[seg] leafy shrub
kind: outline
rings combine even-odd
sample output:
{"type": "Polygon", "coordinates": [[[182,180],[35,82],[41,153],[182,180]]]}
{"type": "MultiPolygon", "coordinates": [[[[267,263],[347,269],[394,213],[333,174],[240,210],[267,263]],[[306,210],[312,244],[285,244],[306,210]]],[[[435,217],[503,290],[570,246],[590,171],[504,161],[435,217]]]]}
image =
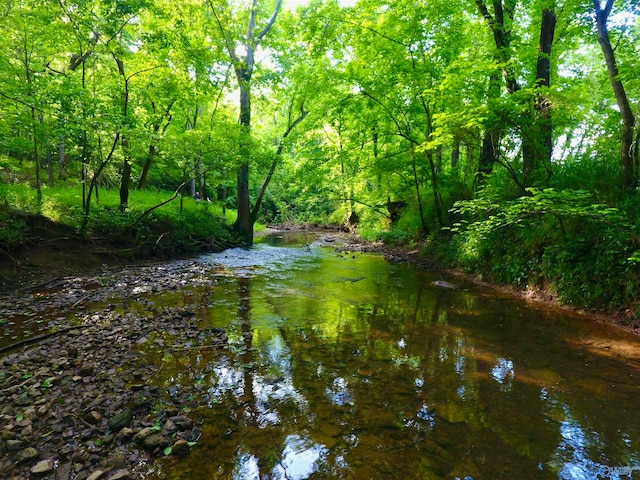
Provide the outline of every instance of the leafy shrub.
{"type": "Polygon", "coordinates": [[[637,228],[620,209],[592,202],[594,198],[586,191],[528,189],[529,194],[512,201],[499,203],[484,199],[458,202],[451,211],[460,218],[452,229],[453,239],[444,254],[449,261],[482,274],[494,281],[520,286],[535,285],[543,286],[556,293],[559,299],[567,303],[583,306],[616,306],[635,301],[639,292],[640,262],[635,259],[640,240],[636,234],[637,228]]]}
{"type": "Polygon", "coordinates": [[[10,209],[2,209],[0,212],[0,248],[7,250],[11,249],[23,243],[28,237],[28,229],[25,220],[21,217],[19,213],[10,209]]]}

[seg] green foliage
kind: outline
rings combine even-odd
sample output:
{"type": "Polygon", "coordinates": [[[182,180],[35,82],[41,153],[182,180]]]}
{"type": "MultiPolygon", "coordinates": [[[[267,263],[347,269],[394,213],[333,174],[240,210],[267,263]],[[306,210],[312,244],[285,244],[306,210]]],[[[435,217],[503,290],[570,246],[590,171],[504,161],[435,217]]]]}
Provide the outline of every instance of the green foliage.
{"type": "Polygon", "coordinates": [[[637,280],[640,270],[640,266],[635,259],[640,240],[637,234],[638,225],[630,221],[630,217],[618,208],[592,203],[593,196],[585,191],[529,189],[528,194],[509,202],[496,202],[485,199],[457,202],[451,211],[461,219],[450,230],[454,234],[445,254],[449,260],[480,273],[492,280],[524,287],[540,287],[548,289],[564,302],[584,306],[601,306],[616,307],[634,302],[640,292],[637,280]]]}
{"type": "Polygon", "coordinates": [[[28,236],[28,229],[26,223],[14,209],[4,208],[0,208],[0,231],[0,248],[6,251],[15,248],[24,243],[28,236]]]}
{"type": "MultiPolygon", "coordinates": [[[[228,211],[224,217],[220,206],[207,202],[197,202],[189,197],[181,199],[177,198],[159,208],[152,209],[173,196],[172,192],[154,191],[132,191],[133,207],[123,212],[119,208],[118,192],[113,190],[100,190],[100,201],[91,209],[84,234],[89,237],[100,237],[104,240],[123,245],[133,245],[149,252],[197,251],[214,243],[216,248],[234,243],[227,225],[233,220],[234,211],[228,211]]],[[[78,202],[79,192],[77,188],[43,188],[43,198],[38,206],[34,191],[27,186],[13,185],[0,188],[0,219],[2,226],[0,233],[0,248],[9,250],[17,247],[33,236],[27,217],[41,217],[67,227],[79,235],[85,220],[84,213],[78,202]]]]}
{"type": "MultiPolygon", "coordinates": [[[[273,160],[278,164],[257,219],[263,222],[341,223],[355,210],[361,235],[394,243],[423,240],[426,230],[438,241],[441,227],[446,227],[446,258],[498,280],[522,286],[540,284],[570,302],[620,303],[633,298],[640,261],[636,218],[640,218],[640,201],[620,187],[620,112],[592,26],[593,12],[590,2],[558,4],[556,33],[551,54],[551,86],[542,88],[536,76],[542,8],[551,8],[548,2],[519,3],[514,19],[506,19],[510,44],[497,49],[490,23],[477,8],[483,2],[495,16],[491,2],[397,0],[393,2],[362,1],[347,9],[334,1],[313,1],[293,12],[283,9],[263,42],[262,60],[244,76],[252,85],[251,134],[238,124],[236,67],[242,64],[243,49],[230,56],[227,46],[245,44],[250,8],[232,3],[128,0],[114,3],[16,2],[0,18],[5,41],[0,50],[0,222],[0,248],[14,248],[29,239],[32,216],[41,216],[89,236],[104,235],[128,249],[137,242],[152,251],[196,247],[212,236],[226,240],[236,212],[188,198],[192,188],[217,202],[216,193],[224,191],[226,208],[238,201],[236,167],[249,162],[249,195],[253,204],[273,160]],[[535,168],[529,184],[553,188],[523,193],[525,147],[539,147],[540,99],[553,123],[553,160],[535,168]],[[387,201],[406,201],[401,217],[392,227],[385,213],[387,201]],[[117,188],[131,165],[128,207],[120,209],[117,188]],[[94,180],[97,186],[86,215],[81,192],[94,180]],[[309,115],[283,140],[284,131],[303,110],[309,115]],[[182,183],[184,196],[157,209],[182,183]],[[491,173],[478,178],[480,152],[486,164],[491,173]],[[505,84],[505,73],[517,80],[517,87],[505,84]],[[488,137],[495,155],[487,154],[488,137]]],[[[626,1],[615,5],[632,20],[609,22],[621,79],[634,106],[640,97],[637,8],[626,1]]],[[[271,14],[274,2],[258,2],[256,34],[271,14]]]]}

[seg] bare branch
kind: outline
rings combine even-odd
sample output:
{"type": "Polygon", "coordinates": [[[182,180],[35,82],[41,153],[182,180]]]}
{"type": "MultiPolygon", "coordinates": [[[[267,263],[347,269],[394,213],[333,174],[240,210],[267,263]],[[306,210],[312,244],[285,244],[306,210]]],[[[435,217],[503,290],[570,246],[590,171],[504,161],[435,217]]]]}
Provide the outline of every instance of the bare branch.
{"type": "Polygon", "coordinates": [[[282,0],[277,0],[276,7],[275,5],[274,11],[267,24],[263,29],[258,35],[255,40],[256,47],[258,44],[264,37],[272,27],[281,8],[282,0]]]}
{"type": "Polygon", "coordinates": [[[216,20],[218,27],[223,38],[229,55],[233,62],[237,64],[241,61],[237,55],[236,56],[235,49],[231,43],[219,17],[216,11],[216,7],[213,5],[212,0],[208,0],[208,3],[216,20]]]}

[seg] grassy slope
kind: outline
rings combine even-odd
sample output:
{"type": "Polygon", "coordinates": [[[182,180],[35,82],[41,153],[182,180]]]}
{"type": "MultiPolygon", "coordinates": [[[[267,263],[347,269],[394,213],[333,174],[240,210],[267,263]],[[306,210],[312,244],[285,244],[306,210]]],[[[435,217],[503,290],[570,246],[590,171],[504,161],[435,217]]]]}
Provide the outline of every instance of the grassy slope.
{"type": "Polygon", "coordinates": [[[0,191],[0,288],[13,288],[18,285],[98,267],[104,263],[124,263],[140,259],[173,257],[208,250],[218,250],[236,243],[228,227],[234,219],[235,212],[229,211],[223,216],[221,207],[208,202],[197,202],[189,197],[178,197],[166,204],[145,214],[148,210],[172,197],[174,192],[131,192],[129,210],[120,213],[118,191],[101,190],[99,201],[93,200],[91,212],[85,227],[79,188],[67,188],[43,189],[42,201],[38,204],[34,190],[26,186],[5,186],[0,191]]]}

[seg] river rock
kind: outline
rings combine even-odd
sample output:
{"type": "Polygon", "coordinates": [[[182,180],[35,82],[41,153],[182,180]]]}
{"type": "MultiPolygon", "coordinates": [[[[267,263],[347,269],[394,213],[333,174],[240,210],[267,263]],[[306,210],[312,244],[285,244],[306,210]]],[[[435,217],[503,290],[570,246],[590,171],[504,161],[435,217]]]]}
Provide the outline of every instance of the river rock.
{"type": "Polygon", "coordinates": [[[134,436],[134,440],[138,443],[142,443],[145,439],[153,433],[153,431],[151,427],[146,427],[141,430],[134,436]]]}
{"type": "Polygon", "coordinates": [[[109,429],[115,432],[119,431],[125,427],[130,427],[133,419],[133,412],[129,409],[125,409],[119,414],[113,417],[108,421],[108,425],[109,429]]]}
{"type": "Polygon", "coordinates": [[[112,475],[108,477],[108,480],[132,480],[132,477],[130,473],[127,469],[120,469],[115,471],[112,475]]]}
{"type": "Polygon", "coordinates": [[[43,475],[50,472],[54,470],[55,464],[55,459],[50,458],[39,461],[35,464],[30,470],[32,474],[37,475],[43,475]]]}
{"type": "Polygon", "coordinates": [[[15,455],[14,460],[16,464],[26,463],[38,458],[39,454],[35,448],[31,447],[24,448],[26,449],[21,450],[15,455]]]}
{"type": "Polygon", "coordinates": [[[55,473],[55,480],[70,480],[73,466],[74,465],[70,462],[62,464],[57,468],[57,469],[55,473]]]}
{"type": "Polygon", "coordinates": [[[191,448],[189,444],[186,440],[182,439],[180,439],[176,441],[172,447],[172,453],[175,455],[180,456],[184,456],[188,454],[190,452],[191,448]]]}
{"type": "Polygon", "coordinates": [[[118,432],[117,437],[119,438],[126,439],[130,438],[133,434],[134,433],[132,429],[128,427],[124,427],[118,432]]]}
{"type": "Polygon", "coordinates": [[[96,425],[102,420],[102,416],[99,412],[95,411],[91,411],[85,415],[84,420],[88,423],[92,425],[96,425]]]}
{"type": "Polygon", "coordinates": [[[457,290],[457,286],[449,282],[442,280],[436,280],[438,281],[433,281],[432,284],[441,288],[453,290],[457,290]]]}
{"type": "Polygon", "coordinates": [[[178,428],[170,419],[166,421],[162,427],[162,431],[165,433],[169,433],[170,434],[175,432],[179,429],[178,428]]]}
{"type": "Polygon", "coordinates": [[[31,399],[29,398],[27,393],[23,393],[23,394],[17,397],[14,402],[16,406],[27,406],[31,404],[31,399]]]}
{"type": "Polygon", "coordinates": [[[88,476],[86,480],[99,480],[105,478],[106,472],[103,470],[96,470],[88,476]]]}
{"type": "Polygon", "coordinates": [[[24,411],[23,415],[25,419],[32,421],[34,421],[37,417],[36,411],[34,406],[30,406],[24,411]]]}
{"type": "Polygon", "coordinates": [[[7,451],[18,451],[23,448],[24,445],[23,441],[14,439],[9,439],[7,440],[6,441],[6,447],[7,451]]]}
{"type": "Polygon", "coordinates": [[[148,436],[144,439],[143,444],[145,448],[152,450],[159,447],[163,448],[169,445],[170,441],[171,440],[161,434],[157,433],[148,436]]]}
{"type": "Polygon", "coordinates": [[[23,438],[27,438],[31,436],[33,432],[33,428],[32,425],[28,425],[24,427],[21,432],[21,437],[23,438]]]}
{"type": "Polygon", "coordinates": [[[189,417],[182,415],[178,415],[180,416],[174,416],[169,419],[175,427],[176,427],[181,430],[185,430],[189,429],[193,426],[193,422],[189,417]]]}

